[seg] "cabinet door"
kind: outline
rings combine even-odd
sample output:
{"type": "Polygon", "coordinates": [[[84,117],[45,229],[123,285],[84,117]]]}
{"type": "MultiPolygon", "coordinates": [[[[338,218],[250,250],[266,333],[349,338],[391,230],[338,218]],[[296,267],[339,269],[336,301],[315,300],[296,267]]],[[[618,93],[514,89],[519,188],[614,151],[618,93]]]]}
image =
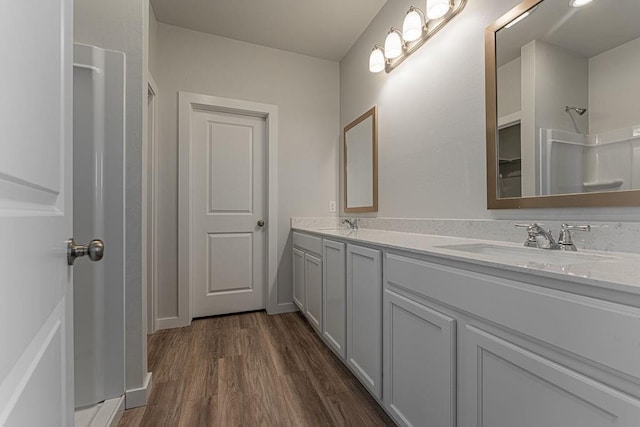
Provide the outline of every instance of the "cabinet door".
{"type": "Polygon", "coordinates": [[[456,321],[452,318],[408,299],[386,289],[384,296],[384,353],[385,357],[384,384],[384,405],[398,424],[408,426],[428,426],[451,427],[455,426],[456,355],[455,350],[456,337],[455,333],[456,321]]]}
{"type": "Polygon", "coordinates": [[[381,384],[382,356],[382,299],[381,256],[380,251],[353,245],[347,245],[347,363],[352,371],[374,396],[380,399],[382,390],[381,384]]]}
{"type": "Polygon", "coordinates": [[[306,310],[304,311],[309,321],[319,334],[322,330],[322,260],[310,254],[305,254],[304,262],[305,264],[305,276],[306,310]]]}
{"type": "Polygon", "coordinates": [[[330,348],[343,359],[346,357],[346,271],[345,244],[328,240],[323,240],[323,278],[324,282],[323,297],[324,319],[323,336],[330,348]]]}
{"type": "Polygon", "coordinates": [[[461,373],[464,407],[462,425],[471,426],[511,427],[564,426],[594,427],[598,426],[637,427],[640,421],[640,401],[572,370],[471,325],[467,325],[462,336],[462,344],[465,358],[464,369],[461,373]]]}
{"type": "Polygon", "coordinates": [[[304,314],[305,292],[305,260],[304,262],[305,253],[293,247],[293,301],[304,314]]]}

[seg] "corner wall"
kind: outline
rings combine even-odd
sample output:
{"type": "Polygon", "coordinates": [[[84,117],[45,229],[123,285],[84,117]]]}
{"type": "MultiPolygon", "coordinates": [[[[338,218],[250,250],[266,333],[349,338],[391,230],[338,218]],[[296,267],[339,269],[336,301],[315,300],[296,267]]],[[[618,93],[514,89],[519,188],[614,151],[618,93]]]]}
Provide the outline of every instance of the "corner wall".
{"type": "Polygon", "coordinates": [[[279,109],[278,174],[278,303],[290,304],[292,299],[291,251],[289,239],[290,217],[328,215],[328,201],[337,199],[337,174],[339,135],[339,64],[335,62],[283,51],[159,23],[158,28],[158,69],[154,77],[160,89],[159,102],[158,173],[158,229],[162,231],[158,237],[158,318],[171,318],[177,316],[178,176],[178,92],[182,91],[277,105],[279,109]]]}
{"type": "Polygon", "coordinates": [[[379,141],[379,217],[477,219],[555,219],[568,221],[603,220],[637,221],[640,217],[639,208],[584,208],[487,211],[486,206],[484,43],[484,29],[502,15],[518,4],[520,0],[469,1],[464,10],[414,54],[390,74],[383,73],[373,74],[368,71],[368,59],[373,45],[382,43],[389,28],[400,26],[412,1],[396,0],[387,3],[340,64],[340,79],[341,127],[346,125],[373,105],[378,105],[379,141]]]}

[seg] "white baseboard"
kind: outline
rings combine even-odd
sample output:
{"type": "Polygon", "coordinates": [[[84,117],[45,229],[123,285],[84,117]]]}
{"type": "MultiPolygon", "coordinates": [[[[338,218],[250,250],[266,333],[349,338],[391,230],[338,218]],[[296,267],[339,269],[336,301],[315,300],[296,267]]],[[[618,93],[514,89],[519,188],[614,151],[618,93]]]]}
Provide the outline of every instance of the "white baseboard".
{"type": "Polygon", "coordinates": [[[275,308],[271,309],[268,309],[267,312],[269,315],[280,314],[288,313],[292,312],[299,311],[298,307],[292,302],[288,303],[284,303],[278,304],[275,308]]]}
{"type": "Polygon", "coordinates": [[[91,425],[91,427],[117,427],[125,409],[125,397],[122,396],[118,398],[107,400],[104,402],[98,414],[91,425]]]}
{"type": "Polygon", "coordinates": [[[178,317],[171,317],[169,318],[164,318],[156,319],[155,326],[156,326],[156,330],[169,329],[175,328],[184,327],[184,320],[178,317]]]}
{"type": "Polygon", "coordinates": [[[151,392],[152,386],[152,372],[147,372],[144,383],[143,387],[140,388],[127,390],[125,393],[125,408],[129,409],[146,405],[149,396],[151,392]]]}
{"type": "Polygon", "coordinates": [[[117,427],[124,411],[124,403],[125,399],[124,395],[119,397],[106,400],[103,402],[87,407],[76,409],[74,415],[75,427],[117,427]]]}

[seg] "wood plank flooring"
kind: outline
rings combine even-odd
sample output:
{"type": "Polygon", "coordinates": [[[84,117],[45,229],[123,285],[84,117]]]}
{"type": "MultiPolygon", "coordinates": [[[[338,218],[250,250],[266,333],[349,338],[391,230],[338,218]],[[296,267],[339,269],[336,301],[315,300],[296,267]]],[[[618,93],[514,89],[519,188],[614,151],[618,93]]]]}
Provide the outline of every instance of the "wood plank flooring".
{"type": "Polygon", "coordinates": [[[299,313],[293,313],[270,316],[263,311],[195,320],[190,327],[160,331],[150,336],[148,348],[149,368],[153,373],[153,388],[147,406],[125,411],[119,426],[175,426],[186,427],[225,426],[382,426],[394,424],[357,380],[323,343],[299,313]]]}

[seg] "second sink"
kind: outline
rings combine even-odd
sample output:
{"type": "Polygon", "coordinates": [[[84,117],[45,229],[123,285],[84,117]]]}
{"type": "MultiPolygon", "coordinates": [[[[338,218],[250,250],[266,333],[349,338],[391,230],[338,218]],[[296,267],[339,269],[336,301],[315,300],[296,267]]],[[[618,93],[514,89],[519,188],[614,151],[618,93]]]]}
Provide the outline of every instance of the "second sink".
{"type": "Polygon", "coordinates": [[[507,262],[518,262],[533,263],[551,265],[570,265],[611,260],[615,258],[591,254],[568,252],[553,250],[546,250],[531,248],[520,248],[490,244],[479,243],[477,244],[462,244],[438,246],[440,248],[496,257],[507,262]]]}

